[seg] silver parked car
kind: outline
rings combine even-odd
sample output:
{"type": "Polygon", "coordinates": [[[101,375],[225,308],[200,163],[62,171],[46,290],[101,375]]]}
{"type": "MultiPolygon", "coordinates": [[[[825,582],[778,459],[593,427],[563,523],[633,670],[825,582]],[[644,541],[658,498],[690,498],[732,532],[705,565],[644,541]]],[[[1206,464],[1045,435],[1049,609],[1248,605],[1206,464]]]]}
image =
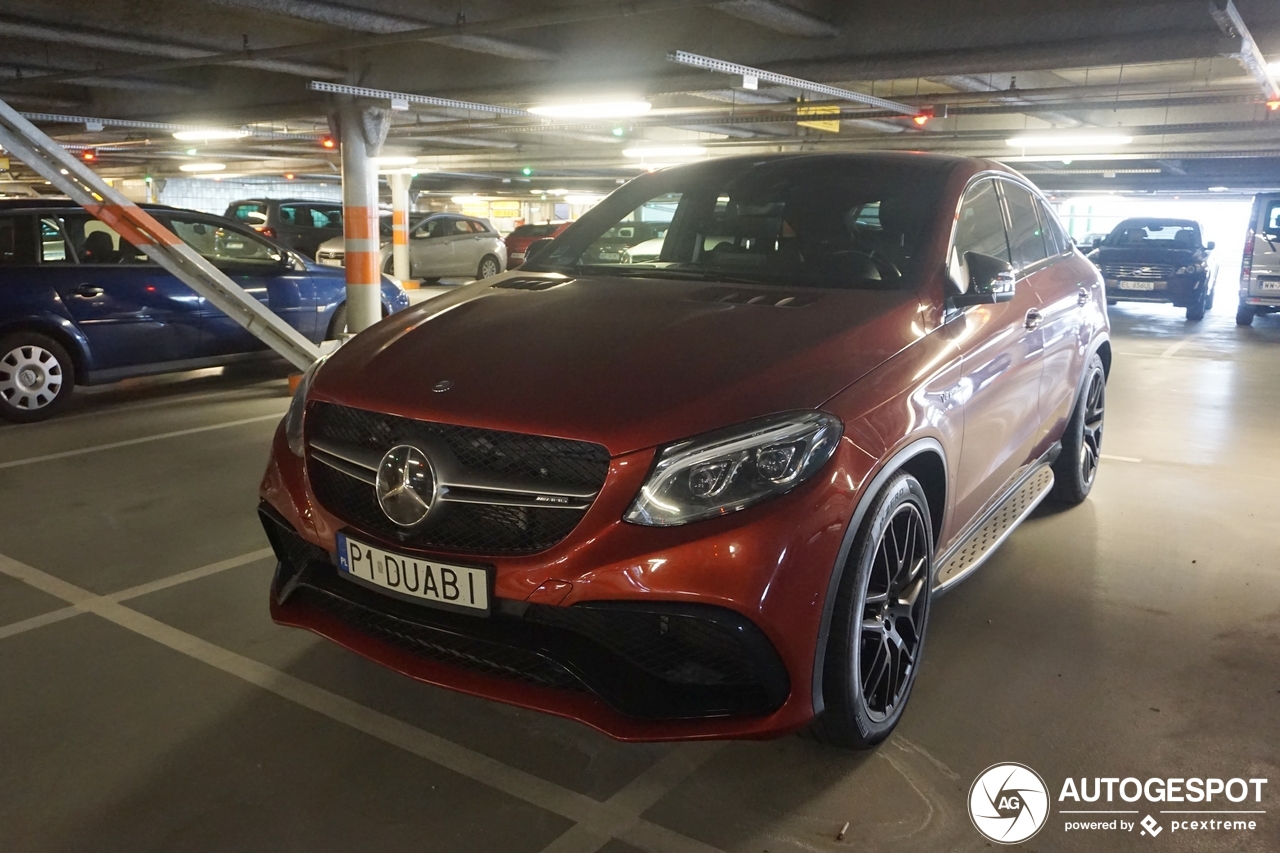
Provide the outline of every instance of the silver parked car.
{"type": "MultiPolygon", "coordinates": [[[[490,222],[486,220],[453,214],[436,214],[427,217],[417,224],[409,233],[410,279],[432,279],[458,276],[485,278],[505,271],[507,256],[505,244],[490,222]]],[[[345,256],[343,238],[336,238],[320,245],[316,258],[318,263],[334,266],[343,266],[345,256]]],[[[381,245],[382,271],[389,273],[392,269],[390,236],[381,245]]]]}
{"type": "Polygon", "coordinates": [[[1243,254],[1238,308],[1236,318],[1237,325],[1250,326],[1255,316],[1280,311],[1280,193],[1258,194],[1254,200],[1248,234],[1243,254]]]}

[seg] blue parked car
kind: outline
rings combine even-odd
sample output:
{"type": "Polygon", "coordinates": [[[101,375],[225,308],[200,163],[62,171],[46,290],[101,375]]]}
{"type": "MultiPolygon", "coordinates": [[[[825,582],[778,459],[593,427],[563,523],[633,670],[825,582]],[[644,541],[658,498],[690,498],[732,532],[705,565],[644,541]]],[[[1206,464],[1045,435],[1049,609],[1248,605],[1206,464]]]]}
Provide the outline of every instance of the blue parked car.
{"type": "MultiPolygon", "coordinates": [[[[77,384],[98,384],[132,376],[206,367],[271,355],[264,344],[83,209],[68,200],[12,199],[0,202],[0,418],[21,422],[38,421],[57,413],[77,384]]],[[[317,342],[335,337],[346,329],[344,270],[319,266],[249,228],[221,217],[156,205],[144,205],[151,214],[310,340],[317,342]]],[[[408,298],[399,285],[384,277],[382,289],[383,315],[408,307],[408,298]]]]}

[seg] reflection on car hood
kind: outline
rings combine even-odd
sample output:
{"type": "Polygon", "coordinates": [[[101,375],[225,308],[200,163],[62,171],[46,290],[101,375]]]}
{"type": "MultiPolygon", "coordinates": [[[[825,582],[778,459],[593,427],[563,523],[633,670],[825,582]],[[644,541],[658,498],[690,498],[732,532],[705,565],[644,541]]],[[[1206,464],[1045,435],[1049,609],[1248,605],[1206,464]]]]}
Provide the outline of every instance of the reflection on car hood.
{"type": "Polygon", "coordinates": [[[1119,264],[1163,264],[1177,267],[1193,263],[1204,258],[1206,252],[1183,249],[1164,249],[1144,247],[1130,248],[1120,247],[1114,248],[1102,247],[1089,255],[1098,265],[1119,264]]]}
{"type": "Polygon", "coordinates": [[[919,306],[910,293],[755,287],[654,279],[588,278],[537,291],[502,288],[502,282],[530,276],[508,276],[474,283],[397,315],[348,342],[329,360],[312,389],[317,397],[351,406],[428,420],[595,441],[617,454],[675,440],[774,412],[817,407],[910,343],[919,306]],[[719,300],[739,293],[768,296],[767,304],[739,304],[719,300]],[[775,307],[773,303],[788,297],[802,307],[775,307]],[[432,390],[442,380],[451,385],[444,393],[432,390]]]}
{"type": "MultiPolygon", "coordinates": [[[[344,237],[339,236],[332,238],[321,243],[318,248],[318,251],[344,251],[345,247],[344,237]]],[[[380,243],[380,247],[385,247],[391,244],[390,238],[381,238],[380,243]]]]}

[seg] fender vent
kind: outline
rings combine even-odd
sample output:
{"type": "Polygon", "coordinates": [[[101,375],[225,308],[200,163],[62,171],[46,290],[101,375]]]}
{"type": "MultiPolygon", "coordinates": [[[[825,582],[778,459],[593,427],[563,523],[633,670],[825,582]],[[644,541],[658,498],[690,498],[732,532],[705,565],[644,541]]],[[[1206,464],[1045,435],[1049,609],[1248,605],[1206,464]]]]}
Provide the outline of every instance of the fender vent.
{"type": "Polygon", "coordinates": [[[545,291],[571,282],[574,279],[513,278],[491,285],[495,289],[506,289],[532,291],[545,291]]]}
{"type": "Polygon", "coordinates": [[[799,308],[813,303],[820,297],[814,294],[790,291],[772,291],[723,287],[713,287],[696,291],[689,296],[691,300],[697,301],[785,308],[799,308]]]}

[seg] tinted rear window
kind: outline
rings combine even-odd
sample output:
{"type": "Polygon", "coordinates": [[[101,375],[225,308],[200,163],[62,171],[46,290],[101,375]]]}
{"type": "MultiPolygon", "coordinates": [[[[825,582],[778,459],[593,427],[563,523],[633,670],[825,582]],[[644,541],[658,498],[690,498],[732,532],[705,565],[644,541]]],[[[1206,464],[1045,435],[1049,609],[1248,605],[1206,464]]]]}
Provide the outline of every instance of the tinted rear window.
{"type": "Polygon", "coordinates": [[[267,209],[265,204],[257,203],[238,203],[230,206],[225,216],[253,225],[260,225],[265,223],[267,209]]]}

